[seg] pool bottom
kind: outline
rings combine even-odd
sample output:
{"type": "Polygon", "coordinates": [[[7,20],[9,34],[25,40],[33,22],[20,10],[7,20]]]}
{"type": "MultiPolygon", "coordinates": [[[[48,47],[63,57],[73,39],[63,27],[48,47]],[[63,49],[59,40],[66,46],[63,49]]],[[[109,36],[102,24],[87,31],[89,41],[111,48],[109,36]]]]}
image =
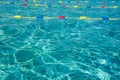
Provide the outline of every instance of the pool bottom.
{"type": "Polygon", "coordinates": [[[30,21],[24,24],[20,24],[23,23],[18,21],[16,21],[17,25],[12,24],[8,25],[3,24],[0,28],[0,79],[3,80],[118,80],[120,79],[119,74],[120,68],[119,70],[120,65],[119,44],[120,43],[119,36],[119,27],[117,26],[117,22],[109,22],[95,21],[90,22],[86,21],[71,21],[67,22],[64,20],[54,23],[51,21],[41,21],[36,23],[30,22],[30,21]],[[114,25],[115,24],[114,28],[110,25],[114,25]],[[103,23],[105,24],[100,24],[103,23]]]}

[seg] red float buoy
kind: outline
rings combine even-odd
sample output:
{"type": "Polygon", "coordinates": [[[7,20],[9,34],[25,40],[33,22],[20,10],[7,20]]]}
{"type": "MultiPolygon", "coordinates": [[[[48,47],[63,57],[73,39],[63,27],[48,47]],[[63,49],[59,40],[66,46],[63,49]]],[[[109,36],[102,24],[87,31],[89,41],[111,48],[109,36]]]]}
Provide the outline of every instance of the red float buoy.
{"type": "Polygon", "coordinates": [[[65,16],[58,16],[58,18],[65,18],[65,16]]]}
{"type": "Polygon", "coordinates": [[[105,6],[100,6],[100,8],[105,8],[105,6]]]}
{"type": "Polygon", "coordinates": [[[24,3],[21,5],[25,6],[28,4],[24,3]]]}

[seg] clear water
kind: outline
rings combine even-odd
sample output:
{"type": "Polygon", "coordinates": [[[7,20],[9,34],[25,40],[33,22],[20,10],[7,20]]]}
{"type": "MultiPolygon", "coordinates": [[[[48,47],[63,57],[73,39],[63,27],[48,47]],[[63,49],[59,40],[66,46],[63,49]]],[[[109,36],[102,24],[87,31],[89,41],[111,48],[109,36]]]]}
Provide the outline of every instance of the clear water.
{"type": "MultiPolygon", "coordinates": [[[[73,17],[85,16],[92,17],[107,17],[120,18],[120,8],[114,9],[110,9],[106,8],[102,9],[94,8],[86,8],[82,9],[66,8],[59,6],[56,8],[28,6],[22,6],[21,4],[17,4],[12,5],[8,4],[0,4],[0,80],[120,80],[120,20],[113,21],[109,20],[106,21],[102,20],[81,20],[70,18],[72,19],[51,19],[47,20],[35,19],[14,19],[9,17],[16,15],[29,16],[34,16],[41,15],[53,17],[59,16],[61,15],[73,17]]],[[[67,1],[63,3],[71,6],[72,5],[83,5],[100,6],[102,1],[98,0],[93,1],[89,0],[87,4],[82,1],[78,4],[74,3],[69,3],[67,1]],[[101,3],[95,3],[99,1],[101,3]]],[[[105,6],[111,6],[118,5],[119,0],[114,1],[114,3],[109,3],[113,0],[110,0],[106,2],[105,6]]],[[[51,3],[47,2],[42,4],[48,4],[56,5],[54,4],[60,5],[56,0],[51,3]]],[[[14,1],[17,2],[22,3],[23,1],[18,0],[14,1]]],[[[34,2],[29,0],[28,3],[32,3],[34,2]]],[[[7,1],[9,0],[2,0],[7,1]]]]}

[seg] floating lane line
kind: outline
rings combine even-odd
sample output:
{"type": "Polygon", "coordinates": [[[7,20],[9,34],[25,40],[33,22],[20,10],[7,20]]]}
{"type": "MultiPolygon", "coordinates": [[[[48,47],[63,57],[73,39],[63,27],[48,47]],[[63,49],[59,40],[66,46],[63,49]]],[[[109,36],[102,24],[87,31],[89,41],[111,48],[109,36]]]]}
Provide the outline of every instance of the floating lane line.
{"type": "MultiPolygon", "coordinates": [[[[71,4],[71,6],[65,5],[63,7],[68,8],[72,8],[76,9],[83,8],[108,8],[115,9],[120,8],[120,6],[115,5],[113,6],[89,6],[91,5],[87,6],[80,6],[76,5],[72,6],[71,4]]],[[[13,2],[12,3],[10,2],[4,2],[0,1],[0,4],[7,4],[8,6],[8,4],[12,5],[16,5],[14,4],[19,5],[17,4],[25,6],[29,6],[42,7],[49,7],[49,5],[45,4],[31,3],[21,3],[17,2],[19,3],[15,2],[17,3],[13,2]]],[[[63,6],[61,5],[51,5],[51,7],[59,7],[57,6],[61,7],[63,6]]]]}
{"type": "MultiPolygon", "coordinates": [[[[43,20],[41,19],[45,20],[49,19],[47,20],[52,19],[63,19],[76,20],[97,20],[95,21],[100,20],[106,21],[111,20],[112,21],[113,20],[117,20],[115,21],[120,20],[120,18],[116,18],[102,17],[97,17],[99,18],[91,17],[83,16],[77,17],[63,16],[65,15],[59,16],[51,16],[53,17],[40,15],[34,16],[25,16],[17,15],[13,15],[15,16],[11,16],[7,18],[19,19],[27,19],[34,20],[32,19],[43,20]]],[[[5,17],[0,18],[3,19],[4,19],[8,17],[3,18],[5,17]]]]}
{"type": "MultiPolygon", "coordinates": [[[[80,1],[80,2],[77,2],[77,1],[70,1],[69,3],[68,1],[62,1],[62,0],[59,0],[58,3],[61,3],[62,4],[62,3],[67,3],[68,2],[68,4],[72,4],[73,3],[75,4],[75,3],[78,3],[78,4],[83,4],[83,3],[89,4],[89,3],[96,3],[96,4],[99,3],[100,4],[100,3],[103,4],[102,2],[80,1]]],[[[41,0],[39,0],[37,1],[37,0],[32,0],[32,1],[29,1],[29,2],[31,2],[31,3],[41,3],[41,0]]],[[[106,2],[105,4],[109,4],[109,3],[120,3],[120,2],[115,2],[115,1],[106,2]]],[[[0,1],[0,3],[8,3],[8,2],[11,3],[11,2],[8,1],[0,1]]],[[[14,3],[22,3],[22,2],[14,2],[14,3]]],[[[46,3],[46,0],[43,2],[46,3]]],[[[54,4],[54,1],[53,1],[54,4]]],[[[28,1],[27,2],[28,2],[28,1]]]]}

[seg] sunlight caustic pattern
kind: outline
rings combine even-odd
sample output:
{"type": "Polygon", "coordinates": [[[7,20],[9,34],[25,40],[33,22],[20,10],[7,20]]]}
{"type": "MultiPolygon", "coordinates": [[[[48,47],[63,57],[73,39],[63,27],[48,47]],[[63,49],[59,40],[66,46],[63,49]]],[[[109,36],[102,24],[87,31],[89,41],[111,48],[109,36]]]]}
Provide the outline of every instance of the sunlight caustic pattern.
{"type": "Polygon", "coordinates": [[[0,0],[0,80],[120,80],[120,24],[120,13],[119,0],[62,0],[0,0]]]}

